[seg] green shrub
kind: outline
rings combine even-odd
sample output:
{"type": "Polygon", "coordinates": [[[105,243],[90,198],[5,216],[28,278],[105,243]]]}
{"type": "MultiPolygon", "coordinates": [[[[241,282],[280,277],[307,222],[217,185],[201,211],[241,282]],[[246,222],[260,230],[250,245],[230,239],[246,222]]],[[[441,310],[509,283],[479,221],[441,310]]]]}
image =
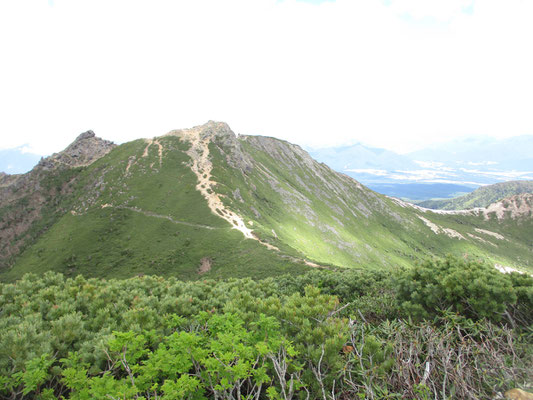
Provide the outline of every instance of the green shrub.
{"type": "Polygon", "coordinates": [[[409,316],[416,318],[426,318],[431,317],[446,309],[450,309],[467,317],[475,319],[486,318],[495,321],[500,321],[508,306],[516,303],[517,297],[510,277],[499,272],[491,266],[480,261],[472,260],[465,260],[447,256],[447,259],[427,261],[404,273],[398,283],[398,299],[404,312],[409,316]]]}
{"type": "Polygon", "coordinates": [[[508,324],[494,324],[480,317],[485,315],[473,298],[485,301],[489,295],[508,307],[504,315],[522,323],[531,317],[531,292],[533,279],[524,275],[505,275],[479,264],[449,259],[421,266],[412,271],[402,272],[397,289],[391,276],[369,271],[315,271],[307,275],[254,281],[250,279],[208,280],[190,282],[147,276],[121,280],[70,278],[51,272],[42,276],[28,275],[14,284],[0,284],[0,399],[61,399],[158,398],[164,399],[241,398],[251,395],[261,399],[320,398],[368,398],[372,399],[423,398],[431,391],[429,398],[493,398],[508,385],[522,386],[531,375],[532,355],[531,336],[508,324]],[[398,306],[389,304],[398,291],[403,297],[403,310],[420,308],[426,315],[437,315],[435,319],[415,322],[397,317],[398,306]],[[422,293],[431,285],[445,301],[419,303],[406,295],[412,287],[422,293]],[[447,285],[462,285],[462,296],[445,296],[447,285]],[[503,298],[496,288],[508,290],[511,295],[503,298]],[[483,284],[470,288],[468,282],[477,280],[483,284]],[[441,312],[430,307],[453,308],[441,312]]]}
{"type": "Polygon", "coordinates": [[[526,274],[522,274],[514,272],[509,275],[512,285],[517,297],[516,305],[511,309],[511,313],[514,319],[523,326],[527,326],[533,324],[533,277],[526,274]]]}

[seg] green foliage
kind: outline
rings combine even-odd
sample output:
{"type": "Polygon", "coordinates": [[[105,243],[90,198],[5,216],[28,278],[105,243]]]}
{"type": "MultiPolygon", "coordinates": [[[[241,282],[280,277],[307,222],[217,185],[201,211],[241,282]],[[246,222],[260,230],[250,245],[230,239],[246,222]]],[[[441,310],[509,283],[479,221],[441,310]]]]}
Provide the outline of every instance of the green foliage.
{"type": "Polygon", "coordinates": [[[291,396],[306,386],[313,387],[315,379],[312,368],[322,358],[321,372],[334,371],[342,366],[341,349],[346,340],[346,327],[342,320],[334,315],[339,304],[338,299],[311,287],[291,295],[278,294],[276,284],[272,279],[255,282],[249,279],[222,281],[181,282],[176,280],[151,277],[104,281],[80,277],[68,278],[49,272],[41,278],[29,274],[15,284],[0,284],[0,376],[11,378],[2,381],[1,393],[12,395],[25,392],[29,395],[63,385],[63,397],[77,399],[104,398],[111,392],[113,396],[130,398],[143,393],[157,393],[168,398],[178,395],[193,398],[219,393],[222,397],[239,390],[264,391],[273,384],[280,395],[291,396]],[[42,354],[55,354],[53,359],[47,358],[42,354]]]}
{"type": "Polygon", "coordinates": [[[37,358],[32,359],[26,362],[25,365],[24,370],[12,375],[15,382],[20,382],[24,388],[22,392],[25,395],[34,391],[39,394],[39,387],[49,379],[49,370],[54,362],[47,353],[37,358]]]}
{"type": "Polygon", "coordinates": [[[241,398],[247,396],[253,397],[261,393],[262,385],[274,385],[274,377],[269,374],[272,370],[271,357],[283,349],[288,349],[289,356],[284,360],[293,371],[298,370],[292,360],[297,354],[280,334],[280,325],[274,318],[260,315],[255,323],[250,325],[251,330],[246,329],[244,322],[238,317],[229,313],[219,315],[202,312],[198,316],[198,320],[193,323],[194,329],[176,332],[162,338],[157,348],[152,351],[143,335],[130,332],[116,332],[107,345],[110,368],[104,372],[104,376],[87,376],[86,366],[80,365],[77,369],[70,366],[65,371],[63,381],[71,392],[68,398],[75,399],[88,395],[92,398],[97,398],[104,393],[115,398],[125,396],[129,398],[141,395],[168,398],[204,399],[208,395],[220,398],[241,398]]]}
{"type": "Polygon", "coordinates": [[[508,306],[516,303],[517,297],[510,278],[489,265],[480,261],[459,259],[451,257],[441,260],[427,261],[407,272],[399,279],[398,298],[405,313],[413,317],[426,318],[446,309],[450,309],[463,315],[476,319],[485,318],[497,321],[501,320],[508,306]]]}
{"type": "Polygon", "coordinates": [[[366,319],[379,320],[398,317],[398,313],[392,277],[398,276],[401,272],[386,272],[382,270],[362,269],[347,269],[335,271],[315,269],[305,274],[299,275],[284,275],[276,279],[278,291],[285,294],[298,292],[304,295],[304,287],[309,286],[320,288],[321,293],[336,296],[342,304],[350,303],[350,307],[343,311],[342,316],[349,316],[351,311],[355,310],[366,315],[366,319]]]}
{"type": "Polygon", "coordinates": [[[533,324],[533,277],[526,274],[522,274],[514,272],[508,275],[517,298],[516,304],[511,308],[510,312],[515,320],[523,326],[527,326],[533,324]]]}
{"type": "MultiPolygon", "coordinates": [[[[187,282],[150,276],[119,280],[68,278],[49,272],[40,277],[28,275],[14,284],[0,284],[0,398],[19,399],[55,399],[161,398],[165,399],[248,398],[293,399],[300,398],[328,398],[333,392],[336,398],[425,398],[430,387],[430,397],[491,398],[509,382],[518,386],[525,382],[532,359],[531,337],[524,333],[531,310],[530,295],[532,281],[528,276],[502,274],[517,299],[505,312],[517,327],[514,331],[506,327],[507,319],[498,326],[476,316],[471,318],[470,309],[462,307],[463,315],[448,311],[427,310],[437,319],[415,323],[401,319],[398,304],[392,301],[403,284],[413,281],[414,271],[405,271],[394,277],[379,272],[353,270],[349,271],[313,271],[304,275],[254,281],[250,279],[210,280],[187,282]]],[[[442,260],[450,266],[439,273],[443,283],[461,264],[456,260],[442,260]]],[[[469,279],[493,282],[485,276],[488,272],[479,266],[470,269],[469,279]]]]}

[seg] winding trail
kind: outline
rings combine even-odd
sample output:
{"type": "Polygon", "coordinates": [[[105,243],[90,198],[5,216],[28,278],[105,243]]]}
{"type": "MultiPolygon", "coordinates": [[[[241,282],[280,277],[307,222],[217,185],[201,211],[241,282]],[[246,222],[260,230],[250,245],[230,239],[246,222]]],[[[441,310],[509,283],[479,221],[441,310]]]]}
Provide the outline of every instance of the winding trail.
{"type": "Polygon", "coordinates": [[[187,153],[192,161],[191,169],[197,177],[198,181],[196,188],[203,196],[207,201],[209,207],[212,212],[230,223],[233,229],[237,229],[243,234],[245,238],[257,240],[266,245],[256,237],[251,229],[247,227],[242,217],[225,207],[219,195],[215,192],[214,188],[217,183],[211,179],[212,164],[209,158],[209,147],[210,137],[201,138],[201,129],[197,128],[170,132],[175,135],[190,142],[191,146],[187,153]]]}
{"type": "Polygon", "coordinates": [[[142,158],[146,158],[148,156],[148,152],[149,148],[152,144],[156,144],[158,147],[159,165],[162,166],[162,157],[163,147],[159,141],[158,139],[153,140],[151,139],[145,139],[146,143],[147,141],[147,145],[145,148],[143,153],[142,158]]]}
{"type": "MultiPolygon", "coordinates": [[[[211,226],[186,222],[184,221],[176,220],[169,216],[158,214],[148,211],[140,209],[136,207],[122,206],[116,206],[113,208],[120,209],[126,209],[135,212],[140,213],[146,216],[164,219],[166,219],[173,223],[177,224],[206,229],[212,230],[219,229],[223,228],[216,228],[211,226]]],[[[112,205],[106,204],[101,208],[112,207],[112,205]]]]}

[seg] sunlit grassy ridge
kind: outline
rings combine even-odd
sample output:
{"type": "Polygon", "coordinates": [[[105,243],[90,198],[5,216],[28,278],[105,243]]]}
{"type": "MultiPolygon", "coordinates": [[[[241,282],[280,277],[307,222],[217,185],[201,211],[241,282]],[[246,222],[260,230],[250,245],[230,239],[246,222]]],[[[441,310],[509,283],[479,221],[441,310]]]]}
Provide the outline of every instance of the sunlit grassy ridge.
{"type": "Polygon", "coordinates": [[[238,138],[243,152],[253,168],[241,169],[228,162],[236,152],[235,147],[214,143],[211,152],[217,166],[214,170],[215,180],[222,182],[216,190],[227,195],[226,200],[231,208],[237,210],[254,224],[254,229],[265,239],[282,248],[286,246],[320,263],[326,263],[348,267],[376,265],[392,268],[411,265],[415,261],[429,256],[450,254],[476,256],[500,263],[528,269],[533,258],[533,248],[530,238],[533,228],[532,219],[499,221],[475,215],[436,214],[419,210],[373,192],[352,179],[316,162],[297,146],[276,139],[246,136],[238,138]],[[500,232],[505,238],[500,240],[476,229],[500,232]],[[430,221],[442,230],[437,235],[420,217],[430,221]],[[461,236],[452,237],[442,229],[450,229],[461,236]]]}

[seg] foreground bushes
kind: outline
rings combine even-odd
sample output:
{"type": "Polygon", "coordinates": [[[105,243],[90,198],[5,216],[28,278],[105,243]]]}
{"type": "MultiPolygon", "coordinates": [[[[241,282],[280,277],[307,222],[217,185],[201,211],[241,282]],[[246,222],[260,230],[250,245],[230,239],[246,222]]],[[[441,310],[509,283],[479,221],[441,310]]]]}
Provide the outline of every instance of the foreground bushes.
{"type": "Polygon", "coordinates": [[[41,278],[28,275],[15,284],[0,285],[0,396],[7,398],[91,399],[130,398],[196,399],[205,398],[319,398],[323,399],[360,398],[492,398],[496,393],[531,381],[532,341],[528,318],[532,313],[533,279],[526,276],[494,274],[479,264],[450,259],[422,265],[416,269],[393,275],[368,271],[315,271],[303,276],[253,281],[249,279],[189,282],[149,277],[124,280],[68,279],[50,272],[41,278]],[[477,300],[488,294],[497,302],[485,306],[477,300]],[[467,283],[477,279],[484,285],[472,286],[467,283]]]}
{"type": "Polygon", "coordinates": [[[500,273],[490,265],[478,260],[466,260],[449,257],[442,260],[428,261],[402,274],[397,282],[398,298],[405,314],[417,318],[426,318],[435,316],[447,309],[475,320],[486,318],[497,322],[505,318],[511,323],[515,323],[509,312],[524,325],[533,323],[533,278],[524,274],[513,273],[509,275],[500,273]]]}

